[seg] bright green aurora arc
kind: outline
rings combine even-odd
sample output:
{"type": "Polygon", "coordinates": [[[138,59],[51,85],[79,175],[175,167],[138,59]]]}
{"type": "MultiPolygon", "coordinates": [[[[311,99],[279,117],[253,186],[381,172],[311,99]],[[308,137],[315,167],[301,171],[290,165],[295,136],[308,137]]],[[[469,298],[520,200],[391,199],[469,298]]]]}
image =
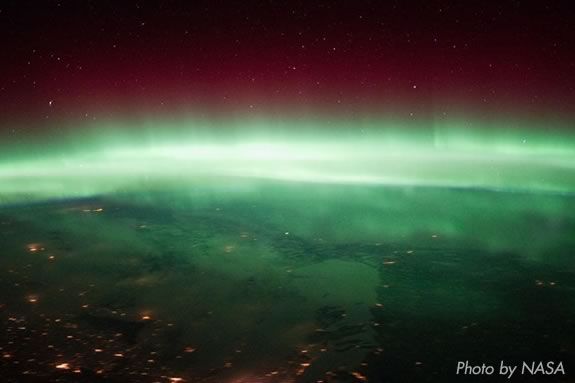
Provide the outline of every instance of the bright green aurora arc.
{"type": "Polygon", "coordinates": [[[543,124],[505,120],[485,122],[461,119],[436,122],[431,128],[421,123],[388,119],[348,120],[312,119],[233,119],[213,121],[187,118],[174,121],[151,120],[141,123],[114,121],[91,125],[80,134],[59,134],[60,139],[8,142],[0,156],[0,201],[6,203],[21,200],[94,196],[117,191],[144,191],[166,183],[192,186],[217,181],[275,180],[289,182],[473,188],[513,191],[570,193],[575,191],[575,136],[565,131],[565,122],[549,127],[543,124]],[[134,134],[134,125],[140,128],[140,135],[134,134]]]}

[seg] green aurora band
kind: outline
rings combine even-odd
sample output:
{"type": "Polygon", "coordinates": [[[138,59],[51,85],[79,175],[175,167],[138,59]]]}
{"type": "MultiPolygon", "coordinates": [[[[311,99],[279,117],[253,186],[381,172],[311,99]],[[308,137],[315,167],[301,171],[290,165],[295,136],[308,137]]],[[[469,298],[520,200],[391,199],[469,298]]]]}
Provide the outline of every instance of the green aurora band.
{"type": "Polygon", "coordinates": [[[0,202],[5,203],[45,199],[95,196],[121,191],[143,191],[169,185],[192,186],[200,184],[269,180],[306,183],[347,184],[471,188],[512,191],[575,193],[575,135],[570,133],[565,123],[545,124],[529,123],[506,120],[487,122],[452,119],[426,123],[393,119],[295,119],[249,118],[210,120],[189,118],[127,122],[112,121],[75,126],[70,132],[51,135],[51,139],[7,140],[0,147],[0,202]]]}

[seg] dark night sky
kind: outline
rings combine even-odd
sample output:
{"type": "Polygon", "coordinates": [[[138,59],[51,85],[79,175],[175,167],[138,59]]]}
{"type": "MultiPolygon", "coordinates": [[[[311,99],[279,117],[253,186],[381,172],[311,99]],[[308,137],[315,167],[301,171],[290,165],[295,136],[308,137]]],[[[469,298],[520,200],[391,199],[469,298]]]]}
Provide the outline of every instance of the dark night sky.
{"type": "Polygon", "coordinates": [[[351,1],[347,2],[321,1],[162,1],[18,1],[5,1],[0,7],[1,37],[3,52],[0,80],[0,112],[3,119],[88,118],[99,115],[180,110],[191,108],[220,111],[233,110],[262,113],[272,110],[291,112],[317,108],[331,111],[366,110],[376,111],[409,110],[432,112],[470,110],[491,113],[513,112],[570,114],[575,97],[575,14],[570,2],[478,1],[351,1]]]}

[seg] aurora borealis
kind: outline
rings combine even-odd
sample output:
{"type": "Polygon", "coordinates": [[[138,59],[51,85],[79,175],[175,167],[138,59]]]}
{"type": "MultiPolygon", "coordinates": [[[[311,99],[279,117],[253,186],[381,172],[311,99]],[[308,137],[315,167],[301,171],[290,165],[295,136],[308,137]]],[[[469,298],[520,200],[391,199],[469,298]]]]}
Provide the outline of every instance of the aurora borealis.
{"type": "Polygon", "coordinates": [[[4,179],[1,197],[6,200],[41,197],[63,198],[74,196],[96,196],[102,193],[123,190],[145,189],[163,182],[188,184],[226,178],[248,180],[268,179],[285,181],[348,184],[422,186],[477,188],[513,191],[534,191],[572,193],[574,189],[575,138],[569,135],[565,128],[555,128],[553,136],[525,123],[523,128],[507,127],[510,122],[500,121],[485,127],[480,122],[444,121],[431,128],[401,121],[371,120],[358,121],[290,120],[278,121],[263,119],[220,121],[205,128],[206,121],[187,119],[174,122],[152,121],[144,125],[159,128],[161,132],[147,131],[137,136],[129,126],[108,135],[84,130],[90,139],[71,136],[66,138],[67,146],[56,145],[56,150],[43,141],[42,147],[27,154],[14,145],[15,152],[0,161],[0,178],[4,179]],[[265,132],[269,126],[275,127],[273,132],[265,132]],[[460,128],[465,122],[473,127],[460,128]]]}
{"type": "Polygon", "coordinates": [[[505,381],[568,382],[573,379],[575,355],[575,124],[575,15],[569,2],[337,1],[91,1],[51,0],[33,3],[8,1],[0,5],[0,40],[3,44],[0,78],[0,381],[11,383],[75,382],[106,383],[359,383],[499,381],[500,376],[460,375],[457,366],[562,362],[562,373],[522,372],[505,381]]]}
{"type": "Polygon", "coordinates": [[[571,165],[574,147],[572,105],[575,100],[573,44],[568,16],[573,12],[562,4],[542,5],[528,2],[470,6],[450,3],[377,6],[368,1],[355,4],[305,3],[220,4],[116,4],[109,2],[81,6],[67,1],[42,4],[33,13],[16,4],[7,3],[0,13],[10,54],[5,57],[0,101],[3,111],[0,123],[0,177],[11,180],[0,185],[0,200],[12,200],[39,195],[48,197],[87,196],[139,183],[142,175],[148,178],[174,176],[184,180],[194,175],[268,178],[298,181],[492,188],[570,192],[572,187],[571,165]]]}

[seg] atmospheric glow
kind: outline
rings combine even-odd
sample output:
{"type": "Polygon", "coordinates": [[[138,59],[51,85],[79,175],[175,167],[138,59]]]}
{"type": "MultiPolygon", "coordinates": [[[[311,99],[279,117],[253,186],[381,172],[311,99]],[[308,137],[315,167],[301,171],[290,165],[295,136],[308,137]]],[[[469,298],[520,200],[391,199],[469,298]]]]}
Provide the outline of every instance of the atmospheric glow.
{"type": "Polygon", "coordinates": [[[208,137],[200,135],[193,127],[202,125],[191,119],[179,124],[163,125],[162,135],[137,136],[128,134],[129,129],[106,129],[101,133],[77,137],[73,135],[65,140],[46,145],[38,150],[31,150],[29,144],[20,146],[21,153],[0,156],[0,200],[4,202],[33,199],[99,195],[118,191],[137,190],[145,191],[149,187],[157,188],[166,183],[193,186],[199,183],[265,180],[296,182],[477,188],[555,192],[575,192],[575,137],[557,134],[551,142],[549,133],[540,134],[534,129],[501,130],[457,128],[455,123],[446,123],[431,130],[416,127],[412,129],[395,121],[380,120],[358,123],[359,130],[350,129],[354,121],[345,121],[327,133],[318,121],[272,123],[284,134],[265,135],[266,122],[228,123],[237,129],[232,140],[224,134],[208,137]],[[307,130],[289,132],[289,126],[304,125],[307,130]]]}

